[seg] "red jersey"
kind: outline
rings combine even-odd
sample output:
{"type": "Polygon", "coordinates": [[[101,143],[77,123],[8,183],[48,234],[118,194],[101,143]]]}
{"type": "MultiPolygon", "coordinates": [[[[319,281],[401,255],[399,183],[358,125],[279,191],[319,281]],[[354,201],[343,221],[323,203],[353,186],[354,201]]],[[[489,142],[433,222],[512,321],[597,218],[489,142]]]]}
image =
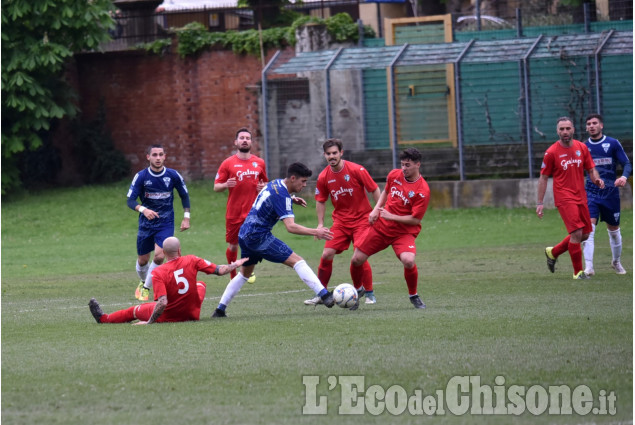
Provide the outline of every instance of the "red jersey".
{"type": "MultiPolygon", "coordinates": [[[[410,182],[406,180],[401,169],[395,169],[388,173],[385,190],[387,198],[384,209],[391,213],[402,216],[407,215],[411,215],[416,218],[422,219],[427,209],[430,198],[430,189],[422,175],[415,182],[410,182]]],[[[416,225],[408,225],[394,221],[384,219],[380,217],[374,225],[380,233],[387,235],[411,234],[415,237],[419,234],[421,227],[420,223],[416,225]]]]}
{"type": "Polygon", "coordinates": [[[228,197],[226,213],[226,218],[231,219],[239,219],[244,220],[251,208],[254,201],[258,194],[257,185],[259,181],[268,182],[266,173],[264,160],[254,155],[246,160],[241,159],[235,154],[222,162],[216,175],[215,179],[215,183],[224,183],[231,178],[236,178],[236,186],[228,189],[229,193],[228,197]]]}
{"type": "Polygon", "coordinates": [[[339,221],[345,223],[351,223],[366,219],[372,210],[368,197],[366,192],[372,192],[378,187],[364,167],[355,163],[342,160],[343,169],[335,173],[329,165],[318,176],[315,194],[316,201],[322,202],[326,202],[330,195],[334,210],[332,216],[334,222],[339,221]]]}
{"type": "Polygon", "coordinates": [[[570,147],[564,147],[560,142],[556,142],[547,149],[544,156],[541,168],[541,175],[553,176],[553,190],[555,205],[557,207],[565,203],[587,204],[587,198],[585,188],[585,179],[584,170],[589,170],[595,167],[592,157],[586,145],[577,140],[573,140],[570,147]]]}
{"type": "Polygon", "coordinates": [[[175,322],[193,320],[199,320],[201,302],[196,285],[198,272],[201,271],[207,274],[211,274],[215,272],[218,266],[204,259],[191,255],[186,255],[170,261],[154,269],[152,273],[153,288],[155,301],[162,296],[167,296],[168,305],[156,322],[175,322]]]}

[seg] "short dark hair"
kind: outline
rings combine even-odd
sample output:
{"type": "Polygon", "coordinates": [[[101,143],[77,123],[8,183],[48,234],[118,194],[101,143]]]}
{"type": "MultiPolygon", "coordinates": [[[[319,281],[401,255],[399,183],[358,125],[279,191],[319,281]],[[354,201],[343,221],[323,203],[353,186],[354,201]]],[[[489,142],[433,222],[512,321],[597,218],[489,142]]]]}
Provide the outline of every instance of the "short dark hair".
{"type": "Polygon", "coordinates": [[[239,135],[241,132],[245,132],[249,133],[252,138],[253,136],[250,130],[245,127],[241,127],[243,128],[238,129],[235,136],[235,140],[237,140],[239,135]]]}
{"type": "Polygon", "coordinates": [[[400,156],[400,160],[402,161],[407,160],[411,160],[412,162],[416,162],[420,163],[422,158],[422,156],[418,149],[414,148],[408,148],[401,152],[400,156]]]}
{"type": "Polygon", "coordinates": [[[592,113],[588,115],[587,116],[585,119],[585,123],[594,118],[598,119],[601,122],[599,123],[603,123],[603,119],[601,114],[597,113],[592,113]]]}
{"type": "Polygon", "coordinates": [[[570,117],[566,116],[562,116],[557,119],[557,126],[560,122],[564,121],[568,121],[572,123],[573,126],[574,124],[574,122],[570,117]]]}
{"type": "Polygon", "coordinates": [[[160,144],[151,144],[146,150],[146,154],[149,155],[154,148],[163,149],[165,153],[165,151],[164,147],[160,144]]]}
{"type": "Polygon", "coordinates": [[[309,177],[312,175],[312,171],[308,167],[302,163],[297,162],[292,164],[288,167],[287,174],[287,179],[293,176],[300,177],[309,177]]]}
{"type": "Polygon", "coordinates": [[[323,144],[323,150],[325,153],[327,149],[336,146],[340,152],[343,150],[343,144],[341,140],[336,138],[328,138],[323,144]]]}

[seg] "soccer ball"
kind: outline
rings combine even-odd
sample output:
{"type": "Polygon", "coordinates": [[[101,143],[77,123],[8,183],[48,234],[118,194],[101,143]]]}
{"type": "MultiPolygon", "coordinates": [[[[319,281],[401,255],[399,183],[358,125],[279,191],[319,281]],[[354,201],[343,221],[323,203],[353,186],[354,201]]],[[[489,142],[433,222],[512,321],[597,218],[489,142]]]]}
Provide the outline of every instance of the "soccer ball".
{"type": "Polygon", "coordinates": [[[335,302],[339,307],[344,308],[349,308],[356,304],[358,299],[358,295],[357,291],[354,286],[348,283],[342,283],[335,288],[333,292],[333,297],[335,302]]]}

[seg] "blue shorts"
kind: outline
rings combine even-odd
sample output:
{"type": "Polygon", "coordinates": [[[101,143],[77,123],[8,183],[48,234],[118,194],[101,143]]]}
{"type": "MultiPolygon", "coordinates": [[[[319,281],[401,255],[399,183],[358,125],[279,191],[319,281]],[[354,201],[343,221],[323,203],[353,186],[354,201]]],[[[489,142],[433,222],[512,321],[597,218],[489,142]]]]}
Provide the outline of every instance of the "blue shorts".
{"type": "Polygon", "coordinates": [[[259,237],[255,237],[239,238],[239,245],[241,249],[241,258],[250,258],[244,264],[245,266],[254,265],[260,262],[264,259],[274,263],[283,263],[290,257],[293,252],[289,246],[270,233],[259,237]]]}
{"type": "Polygon", "coordinates": [[[155,229],[141,228],[139,230],[137,238],[137,255],[145,255],[155,250],[155,244],[162,248],[163,242],[165,239],[174,235],[174,224],[169,227],[159,227],[155,229]]]}
{"type": "Polygon", "coordinates": [[[605,222],[609,225],[614,226],[619,226],[620,222],[620,199],[615,197],[604,199],[593,197],[588,197],[588,206],[591,218],[598,219],[605,222]]]}

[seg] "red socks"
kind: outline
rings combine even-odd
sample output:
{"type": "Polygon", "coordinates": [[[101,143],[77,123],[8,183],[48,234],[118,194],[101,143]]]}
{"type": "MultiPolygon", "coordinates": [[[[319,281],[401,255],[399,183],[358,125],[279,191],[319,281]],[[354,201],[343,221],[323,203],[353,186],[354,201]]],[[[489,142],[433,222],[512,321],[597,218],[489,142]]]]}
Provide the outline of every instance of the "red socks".
{"type": "Polygon", "coordinates": [[[417,294],[418,272],[417,265],[410,269],[404,268],[404,275],[408,289],[409,295],[411,296],[417,294]]]}
{"type": "Polygon", "coordinates": [[[569,235],[559,243],[555,246],[553,247],[552,251],[552,255],[556,258],[557,258],[569,249],[569,247],[570,235],[569,235]]]}
{"type": "MultiPolygon", "coordinates": [[[[227,264],[229,264],[237,260],[238,251],[231,251],[229,247],[228,247],[226,251],[227,264]]],[[[230,277],[233,279],[236,275],[237,274],[236,270],[232,270],[230,273],[230,277]]]]}
{"type": "Polygon", "coordinates": [[[569,242],[568,247],[569,255],[570,255],[574,271],[574,275],[576,275],[583,270],[582,261],[582,249],[580,243],[575,243],[569,242]]]}
{"type": "Polygon", "coordinates": [[[333,260],[327,260],[322,258],[319,265],[318,270],[318,275],[317,273],[318,278],[324,287],[327,288],[328,283],[330,279],[332,272],[332,268],[333,260]]]}

